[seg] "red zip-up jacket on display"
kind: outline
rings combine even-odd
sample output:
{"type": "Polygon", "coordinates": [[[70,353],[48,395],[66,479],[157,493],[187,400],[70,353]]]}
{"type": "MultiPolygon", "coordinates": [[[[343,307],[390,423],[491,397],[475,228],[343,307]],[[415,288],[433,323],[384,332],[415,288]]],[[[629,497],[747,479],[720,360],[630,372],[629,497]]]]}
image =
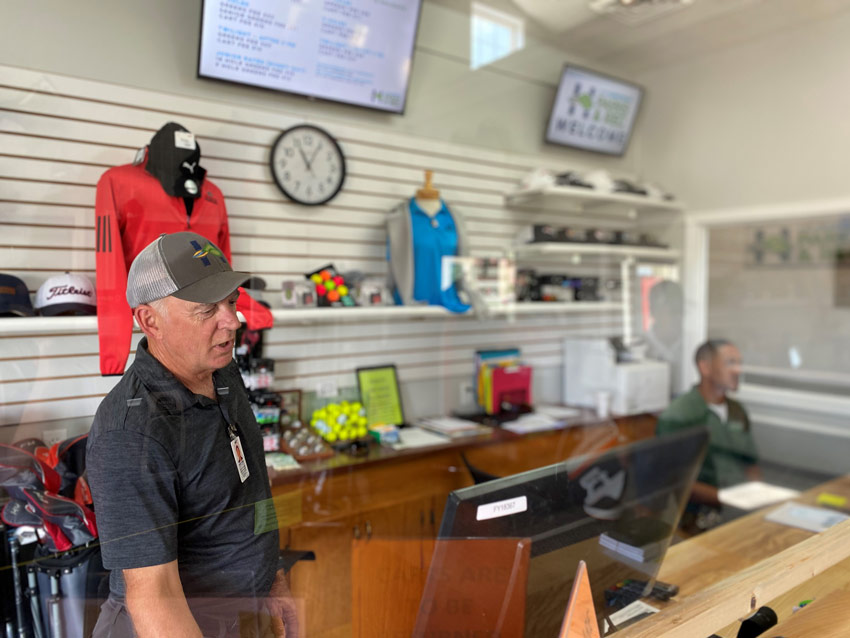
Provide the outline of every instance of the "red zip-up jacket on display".
{"type": "MultiPolygon", "coordinates": [[[[134,258],[151,242],[162,234],[191,230],[210,240],[221,249],[227,259],[231,261],[230,239],[224,198],[218,187],[205,178],[201,185],[201,196],[195,199],[191,215],[187,215],[183,198],[168,195],[158,180],[146,171],[143,163],[123,165],[107,170],[99,180],[96,193],[96,280],[98,329],[100,352],[100,370],[103,375],[122,375],[129,355],[133,322],[132,313],[126,299],[127,274],[134,258]]],[[[243,314],[250,330],[271,328],[273,321],[270,311],[242,290],[236,308],[243,314]]]]}

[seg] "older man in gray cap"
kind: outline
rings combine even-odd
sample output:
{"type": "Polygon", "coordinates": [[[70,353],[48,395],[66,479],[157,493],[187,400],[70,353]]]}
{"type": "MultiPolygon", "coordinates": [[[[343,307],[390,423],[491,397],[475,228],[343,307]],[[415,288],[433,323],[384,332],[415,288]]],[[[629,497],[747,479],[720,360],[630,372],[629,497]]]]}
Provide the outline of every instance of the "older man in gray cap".
{"type": "MultiPolygon", "coordinates": [[[[277,571],[279,539],[261,438],[232,354],[236,330],[240,325],[235,308],[240,286],[250,275],[233,271],[218,247],[191,231],[160,236],[136,257],[128,275],[127,300],[145,337],[139,342],[134,363],[98,408],[88,443],[88,473],[98,520],[105,568],[111,569],[109,598],[102,608],[94,638],[240,635],[238,616],[247,602],[257,601],[254,634],[270,635],[273,616],[286,619],[286,635],[295,635],[295,618],[282,573],[277,571]]],[[[282,634],[278,620],[273,633],[282,634]]]]}

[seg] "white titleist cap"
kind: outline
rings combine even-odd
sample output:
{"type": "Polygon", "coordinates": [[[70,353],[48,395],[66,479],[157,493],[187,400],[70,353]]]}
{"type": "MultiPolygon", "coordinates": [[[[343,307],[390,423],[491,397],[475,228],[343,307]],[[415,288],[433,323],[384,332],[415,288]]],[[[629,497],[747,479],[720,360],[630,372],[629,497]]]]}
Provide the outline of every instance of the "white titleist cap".
{"type": "Polygon", "coordinates": [[[43,316],[68,315],[96,315],[96,298],[95,287],[85,275],[66,273],[51,277],[44,282],[37,291],[35,307],[43,316]]]}

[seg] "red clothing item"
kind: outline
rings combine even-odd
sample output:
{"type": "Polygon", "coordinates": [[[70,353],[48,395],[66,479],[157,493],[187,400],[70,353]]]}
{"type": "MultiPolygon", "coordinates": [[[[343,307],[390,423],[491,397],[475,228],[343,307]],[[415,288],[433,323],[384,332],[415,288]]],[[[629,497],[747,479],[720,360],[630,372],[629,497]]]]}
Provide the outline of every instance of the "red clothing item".
{"type": "MultiPolygon", "coordinates": [[[[201,183],[201,196],[195,200],[191,216],[187,215],[184,199],[168,195],[158,180],[146,171],[143,164],[128,164],[109,169],[99,179],[96,194],[96,280],[98,329],[100,349],[100,368],[103,375],[122,375],[129,355],[133,322],[131,310],[126,300],[127,274],[134,258],[149,244],[162,234],[183,231],[195,232],[210,240],[221,249],[227,259],[231,260],[229,229],[224,199],[219,188],[206,178],[201,183]]],[[[273,320],[269,310],[254,300],[243,289],[236,308],[242,312],[250,329],[257,330],[272,327],[273,320]]]]}

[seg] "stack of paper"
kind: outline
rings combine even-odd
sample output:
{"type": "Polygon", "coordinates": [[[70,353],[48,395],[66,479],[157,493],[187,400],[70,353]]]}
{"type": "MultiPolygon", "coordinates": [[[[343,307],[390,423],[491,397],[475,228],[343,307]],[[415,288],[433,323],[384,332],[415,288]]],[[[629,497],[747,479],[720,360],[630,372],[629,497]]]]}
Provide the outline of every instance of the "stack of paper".
{"type": "Polygon", "coordinates": [[[645,562],[657,558],[665,549],[667,542],[666,538],[659,541],[655,541],[642,546],[637,546],[614,539],[607,533],[601,533],[599,540],[600,545],[637,562],[645,562]]]}
{"type": "Polygon", "coordinates": [[[644,562],[652,560],[660,556],[665,550],[672,532],[671,527],[661,520],[648,517],[642,517],[618,522],[617,529],[601,534],[599,540],[600,545],[637,562],[644,562]]]}
{"type": "Polygon", "coordinates": [[[475,435],[489,432],[490,428],[468,420],[451,417],[434,417],[420,420],[416,423],[420,427],[453,438],[475,435]]]}
{"type": "Polygon", "coordinates": [[[536,406],[535,412],[523,415],[514,421],[509,422],[501,427],[506,430],[519,434],[525,434],[533,432],[555,429],[566,425],[567,420],[581,415],[581,410],[560,406],[536,406]]]}
{"type": "Polygon", "coordinates": [[[267,452],[265,455],[266,466],[276,470],[287,470],[300,468],[299,463],[291,456],[285,453],[273,452],[267,452]]]}
{"type": "Polygon", "coordinates": [[[445,435],[439,434],[425,430],[419,427],[413,426],[414,427],[403,428],[399,430],[399,441],[390,445],[393,450],[401,450],[432,446],[445,444],[450,439],[445,435]]]}

